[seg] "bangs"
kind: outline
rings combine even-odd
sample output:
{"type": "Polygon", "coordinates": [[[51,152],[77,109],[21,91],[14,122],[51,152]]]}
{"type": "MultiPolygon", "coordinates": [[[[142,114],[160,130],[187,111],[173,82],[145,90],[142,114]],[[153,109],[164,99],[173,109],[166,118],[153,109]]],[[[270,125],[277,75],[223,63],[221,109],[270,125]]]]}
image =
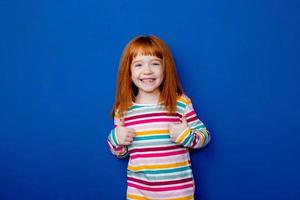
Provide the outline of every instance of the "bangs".
{"type": "Polygon", "coordinates": [[[135,58],[138,54],[150,56],[155,56],[161,59],[163,59],[163,51],[159,44],[155,43],[155,41],[148,37],[140,37],[132,43],[131,46],[129,53],[131,59],[135,58]]]}

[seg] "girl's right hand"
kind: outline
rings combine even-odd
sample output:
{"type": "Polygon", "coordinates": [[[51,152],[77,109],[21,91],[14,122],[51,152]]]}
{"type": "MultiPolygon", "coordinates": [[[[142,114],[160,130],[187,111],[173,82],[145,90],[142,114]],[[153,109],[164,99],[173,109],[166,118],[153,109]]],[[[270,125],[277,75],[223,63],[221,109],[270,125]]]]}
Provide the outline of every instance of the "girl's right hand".
{"type": "Polygon", "coordinates": [[[132,142],[135,135],[135,130],[131,128],[124,127],[124,120],[122,119],[121,118],[118,122],[116,129],[116,134],[118,141],[120,145],[130,145],[132,142]]]}

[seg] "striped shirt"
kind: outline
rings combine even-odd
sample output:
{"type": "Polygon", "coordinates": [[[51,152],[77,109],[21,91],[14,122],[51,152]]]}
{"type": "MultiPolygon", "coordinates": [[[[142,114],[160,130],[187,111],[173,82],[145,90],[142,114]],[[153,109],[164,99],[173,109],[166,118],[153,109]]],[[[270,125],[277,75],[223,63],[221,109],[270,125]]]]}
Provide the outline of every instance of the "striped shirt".
{"type": "Polygon", "coordinates": [[[194,190],[195,188],[189,153],[189,149],[201,148],[207,145],[210,140],[210,134],[203,123],[199,119],[193,108],[191,100],[186,95],[181,95],[177,100],[176,113],[169,115],[162,104],[139,104],[135,103],[130,107],[126,111],[123,118],[124,122],[124,126],[134,129],[136,134],[132,143],[128,146],[119,145],[116,135],[116,124],[121,119],[115,114],[115,127],[110,133],[108,137],[108,144],[112,153],[119,158],[126,158],[129,154],[129,159],[127,173],[127,199],[134,200],[146,199],[153,200],[187,200],[194,199],[194,190]],[[177,138],[175,142],[171,142],[168,127],[169,123],[181,122],[182,116],[185,116],[188,126],[177,138]]]}

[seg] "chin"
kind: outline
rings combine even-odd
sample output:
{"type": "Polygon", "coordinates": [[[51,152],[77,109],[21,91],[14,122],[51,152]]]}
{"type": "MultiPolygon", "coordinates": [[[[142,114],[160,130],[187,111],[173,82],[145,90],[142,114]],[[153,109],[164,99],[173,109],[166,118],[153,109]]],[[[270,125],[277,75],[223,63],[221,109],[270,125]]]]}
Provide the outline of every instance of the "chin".
{"type": "Polygon", "coordinates": [[[158,87],[152,88],[146,88],[140,87],[139,89],[146,93],[150,93],[157,92],[155,91],[159,88],[158,87]]]}

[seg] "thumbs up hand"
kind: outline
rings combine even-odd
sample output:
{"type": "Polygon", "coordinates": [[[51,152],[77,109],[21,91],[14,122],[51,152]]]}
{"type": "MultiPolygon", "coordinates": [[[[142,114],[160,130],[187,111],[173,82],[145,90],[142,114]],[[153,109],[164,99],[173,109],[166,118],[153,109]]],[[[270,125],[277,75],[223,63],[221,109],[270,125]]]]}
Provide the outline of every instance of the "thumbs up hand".
{"type": "Polygon", "coordinates": [[[188,126],[186,118],[183,115],[182,120],[182,121],[178,123],[179,122],[175,123],[170,123],[169,126],[169,132],[171,140],[171,141],[175,142],[176,140],[179,136],[188,126]]]}
{"type": "Polygon", "coordinates": [[[117,120],[116,134],[117,140],[118,138],[119,145],[130,145],[132,142],[135,135],[135,130],[131,128],[124,127],[124,120],[122,117],[118,122],[117,120]]]}

